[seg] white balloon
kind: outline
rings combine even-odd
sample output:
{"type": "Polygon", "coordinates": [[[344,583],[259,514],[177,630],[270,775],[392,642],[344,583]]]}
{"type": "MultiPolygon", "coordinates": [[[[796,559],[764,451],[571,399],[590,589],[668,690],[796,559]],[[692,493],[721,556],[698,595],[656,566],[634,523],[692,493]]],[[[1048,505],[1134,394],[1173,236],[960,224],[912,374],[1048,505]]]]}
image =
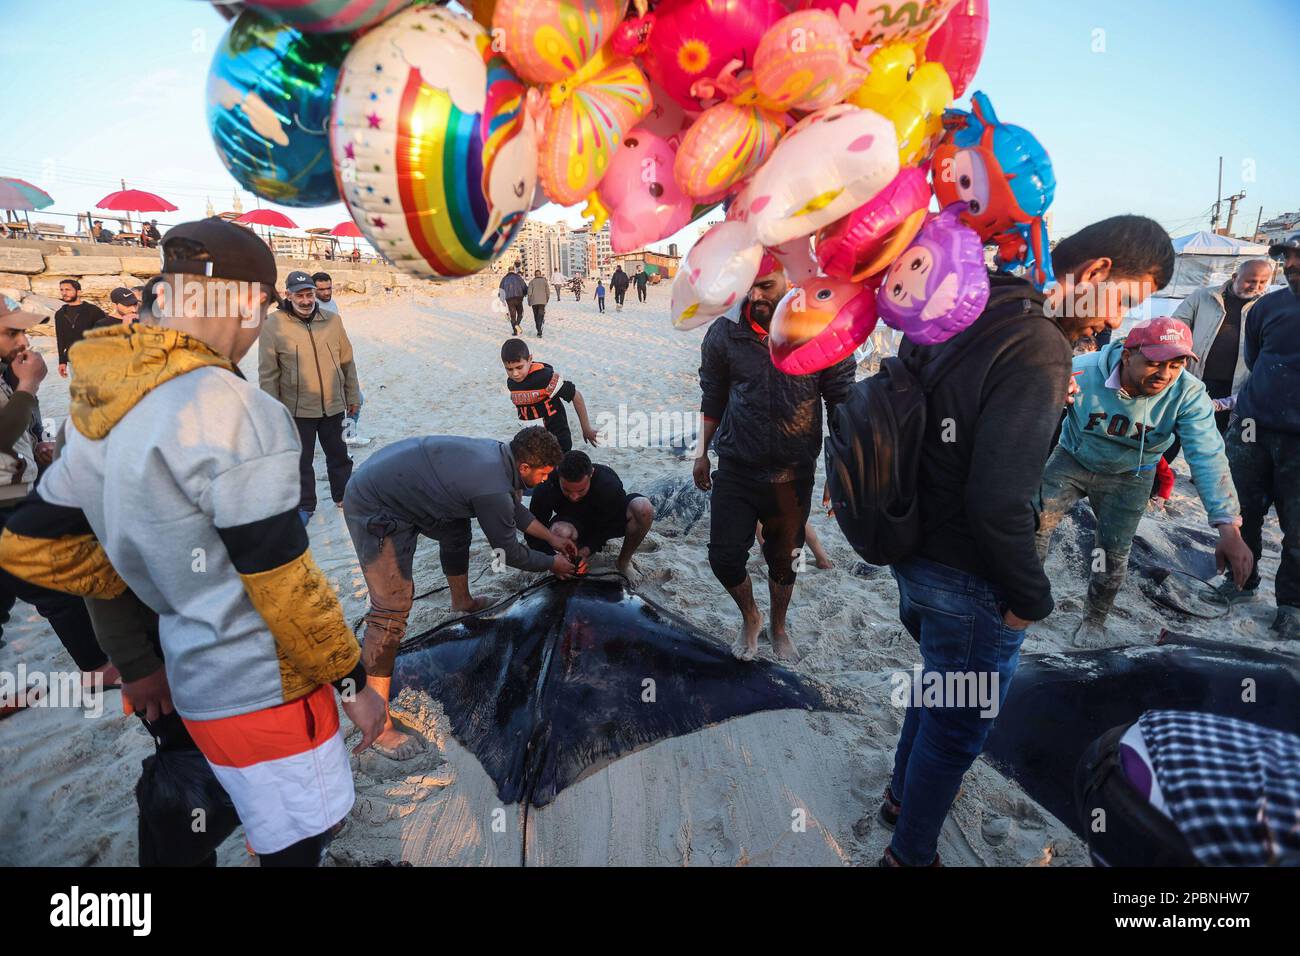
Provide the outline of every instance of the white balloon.
{"type": "Polygon", "coordinates": [[[685,330],[706,324],[729,310],[747,295],[756,278],[763,251],[750,226],[742,222],[724,221],[713,225],[688,252],[674,280],[671,295],[671,314],[674,328],[685,330]]]}

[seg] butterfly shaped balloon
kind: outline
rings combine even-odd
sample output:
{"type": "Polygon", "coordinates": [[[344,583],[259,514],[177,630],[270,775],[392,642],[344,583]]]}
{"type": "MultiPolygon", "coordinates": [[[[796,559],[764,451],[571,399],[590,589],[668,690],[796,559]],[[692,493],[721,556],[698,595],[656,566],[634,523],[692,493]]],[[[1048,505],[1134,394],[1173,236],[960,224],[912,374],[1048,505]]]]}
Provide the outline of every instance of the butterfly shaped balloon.
{"type": "Polygon", "coordinates": [[[499,0],[493,15],[494,32],[511,63],[525,80],[549,86],[528,92],[528,109],[541,131],[538,177],[543,193],[554,202],[568,206],[591,197],[626,135],[652,106],[648,81],[632,60],[616,53],[607,41],[621,22],[624,4],[615,0],[539,3],[528,0],[499,0]]]}

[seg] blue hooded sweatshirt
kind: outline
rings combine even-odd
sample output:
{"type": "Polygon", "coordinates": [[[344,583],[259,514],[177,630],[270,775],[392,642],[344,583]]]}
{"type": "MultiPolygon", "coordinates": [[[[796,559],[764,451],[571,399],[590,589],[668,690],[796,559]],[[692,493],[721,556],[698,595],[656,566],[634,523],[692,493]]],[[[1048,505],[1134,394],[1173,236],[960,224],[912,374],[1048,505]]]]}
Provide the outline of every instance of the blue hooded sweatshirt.
{"type": "Polygon", "coordinates": [[[1213,406],[1200,379],[1184,371],[1158,395],[1130,398],[1116,385],[1124,344],[1115,341],[1096,352],[1074,357],[1073,368],[1080,391],[1066,413],[1059,444],[1086,468],[1100,474],[1118,474],[1126,471],[1150,473],[1177,433],[1211,524],[1239,523],[1240,508],[1226,458],[1224,442],[1216,427],[1213,406]]]}

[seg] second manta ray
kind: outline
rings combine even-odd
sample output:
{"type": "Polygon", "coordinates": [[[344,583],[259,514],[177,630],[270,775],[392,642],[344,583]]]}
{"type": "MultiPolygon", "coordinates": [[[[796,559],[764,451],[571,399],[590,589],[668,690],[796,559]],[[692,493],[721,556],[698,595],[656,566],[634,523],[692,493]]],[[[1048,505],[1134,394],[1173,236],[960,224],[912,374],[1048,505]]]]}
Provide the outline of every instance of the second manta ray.
{"type": "Polygon", "coordinates": [[[659,741],[754,712],[783,709],[840,709],[827,704],[821,691],[785,668],[765,661],[738,662],[726,646],[702,637],[681,620],[625,589],[619,578],[545,579],[496,607],[439,626],[405,646],[396,661],[392,692],[408,687],[424,690],[440,701],[456,738],[475,755],[496,784],[501,801],[544,807],[562,790],[625,755],[659,741]]]}

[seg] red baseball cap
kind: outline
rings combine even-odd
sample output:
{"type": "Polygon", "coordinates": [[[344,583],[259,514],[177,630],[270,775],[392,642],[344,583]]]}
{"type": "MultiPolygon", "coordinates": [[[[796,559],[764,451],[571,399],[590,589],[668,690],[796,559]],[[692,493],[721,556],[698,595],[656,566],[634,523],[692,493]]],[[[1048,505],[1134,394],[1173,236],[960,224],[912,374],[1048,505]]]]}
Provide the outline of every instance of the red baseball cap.
{"type": "Polygon", "coordinates": [[[1192,332],[1186,324],[1172,317],[1158,317],[1135,324],[1129,331],[1124,342],[1125,348],[1138,348],[1151,361],[1166,361],[1181,357],[1197,358],[1194,352],[1192,332]]]}

